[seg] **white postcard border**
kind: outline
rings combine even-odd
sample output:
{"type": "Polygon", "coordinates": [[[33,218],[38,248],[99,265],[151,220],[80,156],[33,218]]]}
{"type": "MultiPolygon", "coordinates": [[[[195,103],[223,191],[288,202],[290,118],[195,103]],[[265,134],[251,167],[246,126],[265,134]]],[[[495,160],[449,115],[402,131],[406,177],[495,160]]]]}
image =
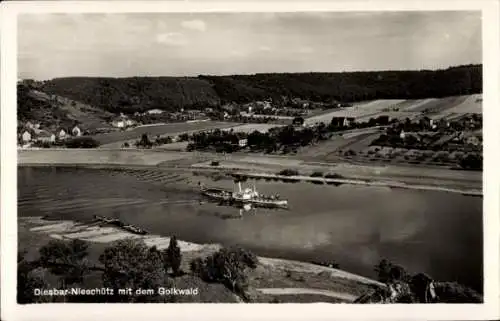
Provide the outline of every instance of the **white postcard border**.
{"type": "Polygon", "coordinates": [[[356,1],[312,2],[308,1],[270,2],[154,1],[47,1],[9,2],[1,4],[1,129],[1,245],[1,312],[3,320],[64,320],[87,319],[135,320],[143,318],[154,319],[190,320],[194,319],[235,320],[275,319],[292,320],[312,319],[451,320],[464,320],[497,319],[499,314],[499,253],[500,147],[499,52],[500,35],[499,30],[499,1],[409,1],[356,1]],[[89,13],[166,12],[278,12],[325,11],[404,11],[432,11],[483,10],[483,63],[484,145],[484,293],[485,303],[476,305],[455,305],[447,304],[423,305],[417,304],[403,305],[293,304],[148,304],[53,304],[21,306],[16,304],[17,210],[17,177],[16,121],[17,42],[16,35],[17,13],[72,13],[85,12],[89,13]]]}

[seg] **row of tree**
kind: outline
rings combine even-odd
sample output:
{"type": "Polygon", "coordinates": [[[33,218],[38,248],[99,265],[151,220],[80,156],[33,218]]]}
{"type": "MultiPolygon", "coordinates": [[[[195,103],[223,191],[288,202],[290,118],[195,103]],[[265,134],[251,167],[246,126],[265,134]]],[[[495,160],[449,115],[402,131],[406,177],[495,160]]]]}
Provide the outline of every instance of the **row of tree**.
{"type": "Polygon", "coordinates": [[[248,134],[246,133],[229,131],[215,130],[211,132],[202,132],[189,135],[190,143],[187,150],[214,150],[218,152],[225,152],[230,153],[248,147],[251,151],[271,153],[281,151],[286,154],[299,148],[320,142],[329,139],[334,133],[350,129],[383,126],[389,123],[387,118],[383,117],[371,118],[368,122],[347,124],[340,123],[333,121],[326,125],[322,122],[310,127],[300,127],[305,120],[301,117],[294,118],[294,125],[270,128],[268,132],[263,133],[256,130],[248,134]],[[239,146],[238,142],[243,139],[247,140],[246,146],[239,146]]]}
{"type": "MultiPolygon", "coordinates": [[[[387,285],[398,284],[399,292],[391,303],[483,303],[483,297],[477,291],[455,282],[435,282],[429,275],[422,273],[411,274],[401,265],[395,264],[386,259],[382,259],[374,268],[376,274],[379,281],[387,285]]],[[[382,297],[390,298],[391,294],[388,287],[382,289],[382,297]]],[[[374,303],[374,301],[366,300],[369,302],[356,302],[359,303],[374,303]]],[[[360,297],[357,301],[364,301],[360,297]]]]}
{"type": "Polygon", "coordinates": [[[45,92],[55,94],[92,105],[114,113],[123,112],[129,113],[140,112],[155,108],[172,111],[184,108],[203,108],[211,106],[218,106],[233,102],[242,103],[271,99],[274,104],[284,104],[292,98],[298,98],[308,101],[329,103],[358,101],[377,99],[414,99],[460,95],[478,93],[482,92],[482,65],[468,65],[449,68],[444,70],[356,72],[324,73],[283,73],[225,76],[169,77],[96,78],[88,77],[58,78],[44,82],[41,89],[45,92]]]}
{"type": "Polygon", "coordinates": [[[96,148],[100,146],[100,142],[91,137],[84,136],[82,137],[76,137],[70,138],[63,140],[56,140],[55,142],[41,141],[35,141],[33,144],[34,147],[45,148],[57,147],[68,148],[86,148],[84,149],[96,148]]]}
{"type": "Polygon", "coordinates": [[[284,73],[225,76],[199,76],[199,78],[207,80],[213,84],[215,90],[223,102],[236,102],[243,103],[271,98],[275,102],[287,97],[296,97],[310,101],[327,102],[339,101],[348,102],[377,99],[416,99],[434,97],[441,97],[479,93],[482,89],[482,65],[469,65],[453,67],[443,70],[358,72],[322,73],[284,73]]]}

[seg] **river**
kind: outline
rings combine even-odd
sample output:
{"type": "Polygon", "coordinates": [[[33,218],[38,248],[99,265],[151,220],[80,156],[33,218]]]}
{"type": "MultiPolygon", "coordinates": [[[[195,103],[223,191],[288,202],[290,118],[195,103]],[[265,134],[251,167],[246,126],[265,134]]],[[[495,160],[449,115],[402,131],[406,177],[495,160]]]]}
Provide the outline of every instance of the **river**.
{"type": "Polygon", "coordinates": [[[373,266],[383,257],[406,267],[410,272],[426,272],[438,280],[457,281],[482,292],[483,261],[482,214],[482,198],[433,191],[393,190],[386,188],[345,185],[337,186],[300,183],[256,182],[258,190],[265,193],[280,193],[281,197],[289,200],[290,210],[257,210],[255,215],[249,213],[241,219],[231,219],[238,216],[238,209],[208,204],[199,204],[196,183],[201,180],[212,186],[231,187],[233,182],[223,180],[212,182],[205,178],[185,173],[161,172],[154,169],[118,171],[53,167],[21,167],[18,174],[18,216],[48,215],[54,219],[87,220],[96,215],[113,216],[142,227],[153,233],[167,236],[174,235],[183,240],[200,243],[238,244],[249,248],[261,255],[300,260],[335,260],[343,270],[374,278],[373,266]]]}

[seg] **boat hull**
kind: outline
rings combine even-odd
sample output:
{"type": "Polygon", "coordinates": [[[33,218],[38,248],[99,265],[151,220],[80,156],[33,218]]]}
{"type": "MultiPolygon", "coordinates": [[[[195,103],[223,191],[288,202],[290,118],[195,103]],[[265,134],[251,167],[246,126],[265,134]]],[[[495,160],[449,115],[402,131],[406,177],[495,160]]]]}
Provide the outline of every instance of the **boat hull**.
{"type": "Polygon", "coordinates": [[[215,188],[202,188],[201,194],[210,200],[224,204],[230,205],[241,206],[250,205],[254,207],[269,208],[281,208],[285,209],[288,208],[288,202],[285,200],[276,199],[260,197],[254,198],[244,198],[240,197],[240,193],[234,193],[226,190],[215,188]]]}
{"type": "Polygon", "coordinates": [[[288,202],[283,200],[279,201],[267,201],[253,200],[233,199],[234,204],[246,205],[244,204],[250,204],[255,207],[270,208],[288,208],[288,202]]]}

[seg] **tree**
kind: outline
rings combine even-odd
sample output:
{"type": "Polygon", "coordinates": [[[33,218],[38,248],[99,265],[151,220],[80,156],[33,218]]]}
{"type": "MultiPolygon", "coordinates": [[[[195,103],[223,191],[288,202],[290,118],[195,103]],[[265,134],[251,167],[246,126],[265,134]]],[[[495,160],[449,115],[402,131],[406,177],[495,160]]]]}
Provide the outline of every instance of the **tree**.
{"type": "Polygon", "coordinates": [[[106,248],[98,260],[104,265],[103,282],[103,286],[114,290],[114,295],[109,299],[113,302],[172,302],[173,297],[156,295],[134,295],[135,291],[139,289],[150,289],[155,290],[161,287],[171,287],[171,283],[165,270],[163,258],[161,253],[156,247],[148,248],[143,241],[129,240],[120,240],[113,245],[106,248]],[[132,295],[118,295],[118,289],[132,289],[132,295]]]}
{"type": "Polygon", "coordinates": [[[392,264],[389,274],[390,278],[390,281],[398,281],[409,282],[411,278],[411,277],[405,269],[401,266],[392,264]]]}
{"type": "Polygon", "coordinates": [[[51,301],[51,297],[42,295],[35,295],[35,290],[40,290],[47,289],[49,286],[47,282],[45,277],[46,269],[40,267],[36,268],[33,268],[33,265],[28,262],[23,261],[18,263],[17,288],[17,301],[19,304],[40,303],[46,303],[51,301]]]}
{"type": "Polygon", "coordinates": [[[293,120],[293,124],[297,126],[301,126],[303,125],[305,121],[304,118],[299,116],[300,117],[295,117],[293,120]]]}
{"type": "Polygon", "coordinates": [[[165,265],[171,267],[172,271],[174,275],[178,275],[180,271],[180,267],[182,259],[182,255],[175,236],[172,236],[170,239],[169,246],[166,250],[164,256],[166,256],[165,260],[166,260],[167,264],[165,265]]]}
{"type": "Polygon", "coordinates": [[[468,154],[468,155],[461,159],[460,161],[460,165],[463,169],[476,170],[482,170],[483,164],[483,159],[481,155],[475,154],[468,154]]]}
{"type": "Polygon", "coordinates": [[[247,269],[255,269],[258,263],[258,259],[256,255],[251,252],[241,248],[224,248],[203,260],[199,259],[193,260],[190,265],[192,272],[198,275],[207,282],[216,282],[224,284],[228,288],[238,294],[246,298],[245,291],[248,285],[246,273],[247,269]]]}
{"type": "Polygon", "coordinates": [[[375,267],[375,271],[377,274],[377,278],[380,282],[387,283],[391,278],[391,273],[392,263],[386,259],[382,259],[375,267]]]}
{"type": "Polygon", "coordinates": [[[190,262],[190,270],[193,275],[202,276],[202,274],[204,267],[205,262],[202,258],[198,257],[197,257],[190,262]]]}
{"type": "Polygon", "coordinates": [[[50,272],[60,277],[63,287],[73,284],[81,283],[85,275],[89,272],[89,268],[87,258],[88,254],[88,243],[77,239],[76,239],[69,242],[60,240],[52,240],[40,249],[40,256],[39,261],[42,267],[49,269],[50,272]]]}
{"type": "Polygon", "coordinates": [[[141,139],[138,144],[140,146],[148,148],[153,146],[152,142],[149,139],[148,135],[145,132],[143,135],[142,133],[141,139]]]}

